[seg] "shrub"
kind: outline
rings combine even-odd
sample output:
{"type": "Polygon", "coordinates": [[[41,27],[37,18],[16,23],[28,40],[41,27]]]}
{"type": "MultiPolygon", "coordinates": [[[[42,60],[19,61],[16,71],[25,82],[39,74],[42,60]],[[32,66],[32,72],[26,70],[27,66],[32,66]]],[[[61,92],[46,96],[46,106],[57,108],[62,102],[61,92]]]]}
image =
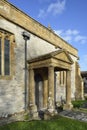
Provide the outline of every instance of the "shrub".
{"type": "Polygon", "coordinates": [[[86,101],[87,103],[87,101],[83,100],[75,100],[77,101],[72,101],[73,107],[76,108],[80,108],[86,101]]]}

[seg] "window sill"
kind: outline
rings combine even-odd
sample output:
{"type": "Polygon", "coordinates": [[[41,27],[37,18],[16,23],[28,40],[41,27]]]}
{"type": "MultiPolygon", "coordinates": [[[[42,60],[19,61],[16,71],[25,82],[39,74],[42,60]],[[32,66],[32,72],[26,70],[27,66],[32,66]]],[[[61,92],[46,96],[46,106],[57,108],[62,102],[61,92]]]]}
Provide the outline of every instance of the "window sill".
{"type": "Polygon", "coordinates": [[[12,80],[12,77],[14,76],[9,75],[1,76],[0,74],[0,80],[12,80]]]}

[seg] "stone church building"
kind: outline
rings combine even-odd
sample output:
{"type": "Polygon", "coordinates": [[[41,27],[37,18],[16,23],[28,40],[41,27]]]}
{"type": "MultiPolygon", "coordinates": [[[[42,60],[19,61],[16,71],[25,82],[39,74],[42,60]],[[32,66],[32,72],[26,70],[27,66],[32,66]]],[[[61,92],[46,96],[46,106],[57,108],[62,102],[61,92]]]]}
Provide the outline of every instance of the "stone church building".
{"type": "Polygon", "coordinates": [[[19,113],[26,110],[27,109],[33,116],[38,115],[38,111],[43,110],[43,111],[47,110],[51,113],[55,111],[55,106],[63,101],[64,101],[64,109],[70,109],[73,107],[71,103],[71,100],[79,99],[83,99],[83,82],[80,73],[80,68],[78,62],[79,57],[78,56],[78,50],[69,44],[67,42],[57,35],[51,29],[44,26],[11,4],[5,0],[0,0],[0,117],[4,116],[5,114],[9,115],[10,114],[19,113]],[[27,40],[27,59],[26,61],[27,65],[27,70],[25,70],[25,41],[26,41],[23,37],[23,32],[27,32],[30,36],[30,39],[27,40]],[[25,77],[25,73],[26,71],[27,75],[25,77]],[[27,83],[26,81],[27,78],[27,83]]]}

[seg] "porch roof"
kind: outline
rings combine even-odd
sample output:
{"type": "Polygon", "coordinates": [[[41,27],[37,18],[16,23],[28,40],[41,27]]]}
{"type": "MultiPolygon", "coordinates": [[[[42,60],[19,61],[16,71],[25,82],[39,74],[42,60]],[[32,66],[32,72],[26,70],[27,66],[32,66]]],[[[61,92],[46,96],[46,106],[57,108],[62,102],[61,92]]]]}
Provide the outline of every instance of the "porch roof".
{"type": "Polygon", "coordinates": [[[29,67],[37,68],[41,67],[39,68],[43,67],[54,66],[55,68],[59,68],[70,69],[70,66],[73,64],[73,60],[72,59],[66,50],[60,49],[62,50],[59,50],[52,52],[48,54],[43,55],[30,60],[28,60],[29,67]]]}

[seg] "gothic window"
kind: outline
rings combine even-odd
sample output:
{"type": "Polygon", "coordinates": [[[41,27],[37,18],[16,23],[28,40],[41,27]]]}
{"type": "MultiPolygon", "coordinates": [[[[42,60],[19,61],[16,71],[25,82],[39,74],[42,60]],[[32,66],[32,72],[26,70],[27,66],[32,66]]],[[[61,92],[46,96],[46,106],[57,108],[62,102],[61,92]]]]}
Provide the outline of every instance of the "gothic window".
{"type": "Polygon", "coordinates": [[[5,38],[4,41],[4,74],[6,75],[10,75],[10,41],[9,40],[5,38]]]}
{"type": "Polygon", "coordinates": [[[4,76],[4,78],[8,76],[12,76],[12,68],[13,66],[12,67],[13,61],[13,57],[12,56],[14,55],[13,44],[13,34],[7,32],[3,30],[0,30],[0,78],[3,78],[4,76]]]}

